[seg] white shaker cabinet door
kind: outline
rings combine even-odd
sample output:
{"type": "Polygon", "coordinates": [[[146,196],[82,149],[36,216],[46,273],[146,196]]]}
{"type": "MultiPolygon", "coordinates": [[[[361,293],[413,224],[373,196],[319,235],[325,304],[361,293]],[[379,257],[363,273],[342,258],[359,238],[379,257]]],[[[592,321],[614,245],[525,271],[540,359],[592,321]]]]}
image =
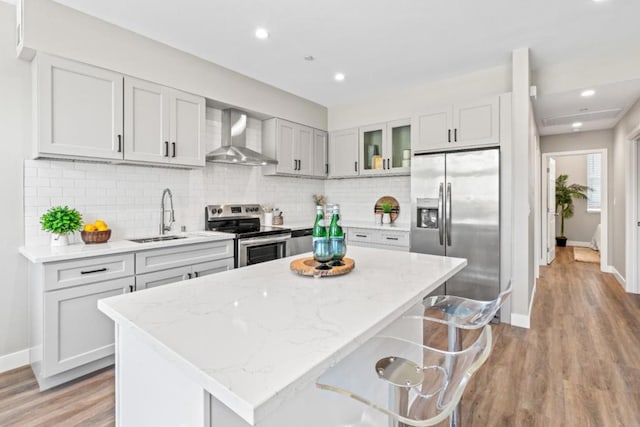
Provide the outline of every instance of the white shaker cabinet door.
{"type": "Polygon", "coordinates": [[[359,131],[357,127],[352,129],[337,131],[330,133],[328,150],[329,154],[329,168],[328,177],[334,178],[358,176],[360,168],[358,155],[359,153],[359,131]]]}
{"type": "Polygon", "coordinates": [[[134,277],[120,279],[46,292],[44,298],[44,325],[43,364],[42,368],[44,376],[51,376],[102,358],[114,354],[114,322],[97,308],[97,300],[129,292],[134,284],[134,277]]]}
{"type": "Polygon", "coordinates": [[[189,166],[205,166],[205,161],[204,142],[205,100],[201,97],[172,89],[171,88],[169,98],[169,104],[170,118],[169,122],[170,134],[168,152],[171,164],[189,166]]]}
{"type": "Polygon", "coordinates": [[[202,277],[208,275],[226,271],[234,269],[234,258],[228,258],[226,259],[212,261],[196,264],[192,266],[192,277],[195,278],[202,277]]]}
{"type": "Polygon", "coordinates": [[[37,59],[34,66],[38,68],[34,79],[37,114],[36,124],[37,130],[37,139],[36,156],[47,155],[81,158],[123,159],[123,75],[96,67],[41,54],[37,59]]]}
{"type": "Polygon", "coordinates": [[[319,130],[314,130],[314,150],[313,159],[314,163],[313,172],[313,176],[318,177],[326,177],[327,175],[328,164],[327,159],[327,147],[328,139],[327,132],[319,130]]]}
{"type": "Polygon", "coordinates": [[[168,89],[160,85],[126,76],[124,84],[124,108],[125,140],[124,144],[125,156],[126,160],[147,161],[161,163],[167,163],[169,159],[169,102],[167,94],[168,89]]]}
{"type": "Polygon", "coordinates": [[[429,151],[444,149],[449,149],[453,140],[453,119],[452,121],[453,112],[451,106],[447,107],[436,109],[420,114],[414,122],[417,124],[416,131],[415,145],[412,147],[414,152],[429,151]]]}
{"type": "Polygon", "coordinates": [[[185,266],[162,271],[137,275],[135,279],[135,290],[140,291],[146,289],[178,282],[192,278],[191,274],[192,272],[191,266],[185,266]]]}
{"type": "Polygon", "coordinates": [[[499,116],[500,112],[498,95],[470,103],[454,105],[454,142],[456,146],[484,145],[491,144],[497,144],[500,142],[499,125],[499,116]]]}
{"type": "Polygon", "coordinates": [[[276,121],[276,155],[278,162],[276,166],[276,172],[281,173],[292,174],[296,173],[297,167],[297,159],[295,156],[296,127],[297,128],[296,124],[284,120],[278,119],[276,121]]]}
{"type": "Polygon", "coordinates": [[[297,125],[296,133],[297,139],[295,143],[295,152],[294,150],[295,158],[298,161],[296,174],[304,176],[312,176],[314,171],[314,129],[301,125],[297,125]]]}

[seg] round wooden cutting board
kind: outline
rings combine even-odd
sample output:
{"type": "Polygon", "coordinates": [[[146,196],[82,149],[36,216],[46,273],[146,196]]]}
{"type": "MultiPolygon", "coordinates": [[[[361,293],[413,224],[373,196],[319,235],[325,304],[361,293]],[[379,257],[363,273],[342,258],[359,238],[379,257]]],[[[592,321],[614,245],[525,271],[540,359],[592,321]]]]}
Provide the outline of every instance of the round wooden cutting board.
{"type": "Polygon", "coordinates": [[[305,258],[300,258],[292,261],[289,268],[294,272],[301,275],[306,276],[322,277],[327,276],[337,276],[346,274],[353,270],[355,266],[354,260],[346,257],[342,260],[345,265],[341,266],[335,266],[328,270],[317,270],[315,267],[321,264],[312,257],[305,258]]]}

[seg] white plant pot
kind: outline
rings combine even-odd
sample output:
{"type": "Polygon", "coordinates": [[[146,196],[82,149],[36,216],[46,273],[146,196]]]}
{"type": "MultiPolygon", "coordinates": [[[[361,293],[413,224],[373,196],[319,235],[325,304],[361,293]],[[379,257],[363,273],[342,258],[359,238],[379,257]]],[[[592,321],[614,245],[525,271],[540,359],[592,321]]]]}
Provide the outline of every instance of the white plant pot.
{"type": "Polygon", "coordinates": [[[382,223],[385,224],[390,224],[391,222],[390,214],[388,213],[383,213],[382,219],[382,223]]]}
{"type": "Polygon", "coordinates": [[[51,246],[55,247],[64,246],[68,246],[69,244],[69,238],[67,234],[58,234],[52,233],[51,236],[51,246]]]}

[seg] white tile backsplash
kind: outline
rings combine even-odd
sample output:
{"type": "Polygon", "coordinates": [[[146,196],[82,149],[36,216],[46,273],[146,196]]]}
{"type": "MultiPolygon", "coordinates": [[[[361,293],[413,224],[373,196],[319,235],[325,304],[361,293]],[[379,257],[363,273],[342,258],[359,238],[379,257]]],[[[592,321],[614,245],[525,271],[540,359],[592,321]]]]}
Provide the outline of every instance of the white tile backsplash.
{"type": "Polygon", "coordinates": [[[325,194],[329,204],[339,203],[341,216],[345,222],[354,221],[374,222],[374,207],[377,200],[384,196],[392,196],[397,200],[400,206],[400,213],[396,221],[398,225],[410,225],[410,176],[398,176],[396,177],[377,177],[342,179],[329,180],[325,181],[325,194]]]}

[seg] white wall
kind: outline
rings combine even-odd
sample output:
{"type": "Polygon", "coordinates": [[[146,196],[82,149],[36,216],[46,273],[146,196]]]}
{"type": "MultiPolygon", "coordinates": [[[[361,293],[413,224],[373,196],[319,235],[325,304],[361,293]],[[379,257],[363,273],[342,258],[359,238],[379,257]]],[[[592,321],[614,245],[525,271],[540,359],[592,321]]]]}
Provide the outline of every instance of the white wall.
{"type": "Polygon", "coordinates": [[[636,129],[640,126],[640,101],[638,101],[621,120],[614,129],[613,156],[613,201],[612,222],[613,226],[612,239],[613,241],[611,261],[610,263],[623,278],[626,274],[625,272],[626,262],[625,258],[626,250],[626,234],[627,232],[625,222],[626,196],[625,169],[627,166],[625,155],[625,146],[630,143],[627,139],[632,131],[636,129]]]}
{"type": "Polygon", "coordinates": [[[30,69],[28,64],[15,59],[15,8],[0,1],[0,129],[2,129],[2,148],[0,152],[0,194],[2,198],[3,207],[0,211],[0,222],[3,226],[2,241],[0,248],[0,267],[2,271],[2,279],[0,283],[0,357],[25,349],[27,345],[27,305],[26,262],[18,252],[18,247],[23,244],[23,183],[22,170],[24,141],[28,140],[30,105],[30,69]]]}
{"type": "MultiPolygon", "coordinates": [[[[590,243],[597,226],[600,222],[600,212],[587,212],[587,200],[581,199],[574,199],[574,216],[565,220],[565,234],[570,241],[585,242],[590,243]]],[[[556,176],[564,174],[568,175],[567,185],[576,184],[587,185],[587,155],[572,155],[570,156],[560,156],[554,157],[556,161],[556,176]]],[[[556,236],[560,236],[561,218],[556,221],[556,236]]]]}
{"type": "MultiPolygon", "coordinates": [[[[28,48],[84,62],[200,95],[216,101],[323,129],[327,127],[327,111],[325,107],[189,54],[66,7],[51,0],[25,0],[24,21],[24,45],[28,48]]],[[[211,43],[227,43],[233,41],[212,40],[211,43]]]]}

